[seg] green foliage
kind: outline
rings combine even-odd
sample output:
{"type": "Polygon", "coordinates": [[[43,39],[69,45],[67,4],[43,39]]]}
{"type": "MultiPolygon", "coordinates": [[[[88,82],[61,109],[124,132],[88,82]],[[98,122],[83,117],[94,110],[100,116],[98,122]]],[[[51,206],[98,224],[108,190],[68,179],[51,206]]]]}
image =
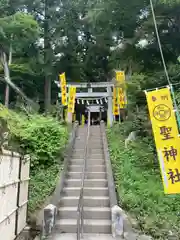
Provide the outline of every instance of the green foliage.
{"type": "Polygon", "coordinates": [[[27,38],[27,40],[30,40],[36,36],[38,31],[38,25],[37,23],[30,14],[27,14],[18,12],[13,15],[1,18],[0,20],[2,37],[4,37],[6,41],[11,35],[11,34],[15,35],[19,39],[21,38],[23,41],[23,38],[27,38]]]}
{"type": "Polygon", "coordinates": [[[9,49],[10,44],[12,44],[13,49],[15,49],[19,51],[22,51],[23,47],[25,47],[25,45],[30,44],[35,41],[37,40],[38,35],[39,31],[39,27],[37,23],[30,14],[27,14],[18,12],[13,15],[7,16],[0,18],[0,42],[2,47],[7,50],[9,49]]]}
{"type": "Polygon", "coordinates": [[[28,122],[25,127],[24,132],[20,135],[20,139],[24,142],[19,146],[23,149],[27,149],[25,150],[30,153],[32,157],[32,166],[41,165],[47,166],[47,167],[51,165],[57,161],[57,157],[62,159],[63,150],[66,142],[67,140],[67,130],[52,118],[50,117],[44,117],[36,115],[33,115],[28,122]]]}
{"type": "Polygon", "coordinates": [[[56,120],[49,116],[45,117],[37,114],[26,116],[21,113],[16,113],[12,111],[9,111],[1,105],[0,118],[7,120],[9,126],[10,132],[10,137],[13,142],[18,146],[18,151],[24,154],[31,154],[31,167],[36,168],[40,166],[48,167],[57,162],[57,158],[62,159],[63,152],[67,139],[67,129],[63,126],[56,120]]]}
{"type": "Polygon", "coordinates": [[[152,143],[141,138],[130,145],[127,151],[124,147],[124,137],[121,135],[120,130],[124,126],[116,124],[113,128],[108,130],[108,135],[110,152],[117,193],[123,208],[128,211],[131,215],[137,219],[139,229],[145,233],[153,235],[153,239],[169,239],[168,236],[170,230],[176,238],[173,239],[179,239],[180,230],[179,213],[180,196],[178,195],[169,196],[164,194],[162,181],[158,164],[154,154],[153,155],[152,143]]]}
{"type": "MultiPolygon", "coordinates": [[[[65,0],[59,1],[55,0],[49,1],[34,1],[25,0],[11,3],[7,0],[0,0],[0,38],[5,45],[9,45],[12,36],[13,38],[13,65],[11,68],[11,75],[16,84],[23,89],[26,95],[30,94],[34,98],[39,98],[41,102],[44,97],[44,77],[52,81],[58,77],[58,73],[65,71],[67,76],[68,81],[102,81],[111,79],[113,68],[124,69],[131,77],[133,73],[143,75],[143,80],[139,89],[143,89],[166,85],[167,81],[165,77],[156,38],[154,36],[154,27],[151,12],[149,6],[149,1],[143,0],[132,1],[128,4],[122,0],[104,1],[99,1],[75,0],[69,1],[65,0]],[[146,47],[138,48],[136,43],[145,38],[149,43],[146,47]],[[40,31],[40,38],[45,39],[45,48],[35,42],[40,31]],[[25,8],[28,14],[23,13],[25,8]]],[[[162,0],[156,2],[154,5],[163,51],[168,68],[170,76],[173,82],[179,80],[177,59],[180,50],[179,45],[179,36],[180,31],[179,24],[179,11],[180,5],[179,0],[162,0]]],[[[58,90],[53,84],[53,101],[55,102],[58,90]]],[[[11,101],[14,101],[14,93],[11,91],[11,101]]],[[[0,94],[3,98],[3,87],[0,94]]],[[[141,80],[137,79],[138,87],[141,80]]],[[[137,98],[141,98],[138,93],[137,98]]],[[[46,93],[50,90],[46,89],[46,93]]]]}
{"type": "Polygon", "coordinates": [[[22,154],[29,154],[31,158],[30,181],[29,206],[29,210],[31,214],[38,208],[39,208],[46,198],[51,194],[55,187],[62,163],[63,157],[68,135],[67,128],[59,122],[53,118],[49,116],[44,117],[44,116],[36,114],[26,116],[22,113],[9,110],[2,105],[0,105],[0,123],[3,119],[7,123],[9,131],[9,148],[22,154]]]}
{"type": "Polygon", "coordinates": [[[60,166],[59,164],[53,164],[47,168],[39,167],[32,171],[31,172],[31,176],[29,190],[30,191],[29,196],[29,204],[28,206],[29,214],[34,213],[39,207],[40,209],[42,205],[47,197],[48,196],[50,196],[52,192],[53,192],[57,182],[59,176],[58,175],[59,170],[60,166]]]}

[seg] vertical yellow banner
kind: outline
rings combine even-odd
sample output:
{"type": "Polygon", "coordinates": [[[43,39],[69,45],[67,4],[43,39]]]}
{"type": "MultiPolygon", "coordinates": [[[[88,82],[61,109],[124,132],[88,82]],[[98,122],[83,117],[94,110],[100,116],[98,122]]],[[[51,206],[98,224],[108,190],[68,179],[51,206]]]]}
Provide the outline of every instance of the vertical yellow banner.
{"type": "Polygon", "coordinates": [[[116,79],[119,83],[124,84],[125,82],[125,72],[123,71],[116,71],[116,79]]]}
{"type": "Polygon", "coordinates": [[[62,105],[66,106],[67,104],[67,95],[66,80],[65,73],[61,74],[60,73],[59,77],[61,88],[61,99],[62,105]]]}
{"type": "Polygon", "coordinates": [[[120,107],[120,109],[124,109],[126,104],[126,98],[124,90],[122,88],[118,88],[118,103],[120,107]]]}
{"type": "Polygon", "coordinates": [[[68,112],[74,113],[75,104],[76,92],[76,87],[72,86],[69,88],[68,106],[68,112]]]}
{"type": "Polygon", "coordinates": [[[180,149],[179,145],[178,129],[175,115],[173,107],[173,103],[171,98],[171,94],[169,88],[163,88],[155,91],[147,92],[146,95],[149,111],[151,121],[157,150],[161,171],[165,194],[171,194],[180,193],[180,149]]]}
{"type": "Polygon", "coordinates": [[[120,84],[121,87],[118,90],[118,103],[120,107],[120,109],[124,109],[126,107],[127,103],[126,95],[125,86],[125,72],[123,71],[116,71],[116,80],[118,84],[120,84]]]}
{"type": "Polygon", "coordinates": [[[119,109],[117,96],[118,92],[117,93],[118,90],[115,86],[113,89],[113,114],[114,116],[119,115],[119,109]]]}

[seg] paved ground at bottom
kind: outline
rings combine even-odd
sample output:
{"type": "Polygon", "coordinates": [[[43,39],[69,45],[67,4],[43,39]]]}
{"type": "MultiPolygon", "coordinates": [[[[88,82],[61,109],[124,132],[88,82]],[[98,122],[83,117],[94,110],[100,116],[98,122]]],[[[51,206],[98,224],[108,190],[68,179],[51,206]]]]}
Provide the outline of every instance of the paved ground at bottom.
{"type": "MultiPolygon", "coordinates": [[[[116,239],[111,236],[112,235],[105,234],[84,234],[83,238],[81,239],[84,240],[114,240],[116,239]]],[[[56,234],[58,235],[53,235],[53,236],[48,239],[50,240],[77,240],[77,235],[75,234],[56,234]]],[[[122,238],[117,238],[117,240],[122,240],[122,238]]]]}

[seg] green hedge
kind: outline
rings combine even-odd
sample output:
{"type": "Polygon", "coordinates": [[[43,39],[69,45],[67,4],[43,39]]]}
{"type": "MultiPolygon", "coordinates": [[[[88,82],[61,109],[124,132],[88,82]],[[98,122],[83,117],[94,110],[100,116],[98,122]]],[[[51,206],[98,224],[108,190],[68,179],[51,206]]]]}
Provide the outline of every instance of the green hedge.
{"type": "Polygon", "coordinates": [[[168,239],[171,230],[176,237],[172,239],[179,239],[180,229],[180,195],[164,195],[162,182],[158,163],[156,157],[153,153],[153,149],[152,142],[145,138],[139,139],[134,143],[129,146],[128,150],[124,148],[124,143],[125,137],[121,134],[125,124],[117,124],[111,129],[107,129],[110,153],[118,197],[121,201],[124,209],[130,213],[132,217],[137,219],[139,229],[145,233],[153,235],[153,239],[168,239]]]}

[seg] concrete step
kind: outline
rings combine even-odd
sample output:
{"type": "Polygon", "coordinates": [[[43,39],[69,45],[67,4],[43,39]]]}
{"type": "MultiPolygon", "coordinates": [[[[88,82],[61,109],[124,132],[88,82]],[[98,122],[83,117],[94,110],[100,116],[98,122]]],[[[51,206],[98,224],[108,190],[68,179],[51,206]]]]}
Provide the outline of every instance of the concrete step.
{"type": "Polygon", "coordinates": [[[89,142],[92,143],[102,143],[102,138],[99,136],[98,138],[94,137],[96,138],[89,138],[89,142]]]}
{"type": "Polygon", "coordinates": [[[88,156],[94,154],[92,155],[97,154],[102,154],[103,156],[103,149],[89,149],[88,152],[88,156]]]}
{"type": "MultiPolygon", "coordinates": [[[[95,158],[96,159],[100,157],[103,157],[104,159],[104,155],[103,152],[99,151],[100,152],[93,152],[93,151],[92,149],[88,155],[88,157],[95,158]]],[[[95,148],[95,150],[96,150],[96,149],[95,148]]]]}
{"type": "MultiPolygon", "coordinates": [[[[91,161],[96,160],[104,160],[104,154],[102,153],[100,154],[88,154],[87,158],[89,162],[90,161],[93,160],[91,161]]],[[[73,156],[72,154],[71,160],[79,160],[83,161],[84,159],[84,154],[80,155],[82,156],[73,156]]]]}
{"type": "Polygon", "coordinates": [[[89,138],[89,140],[98,141],[102,141],[102,139],[101,134],[97,132],[96,134],[91,134],[89,138]]]}
{"type": "MultiPolygon", "coordinates": [[[[89,207],[109,207],[110,203],[109,198],[108,196],[92,196],[94,197],[88,196],[84,196],[83,200],[84,204],[84,206],[89,207]]],[[[66,197],[62,197],[60,201],[60,206],[65,207],[77,207],[79,202],[79,196],[70,196],[66,197]]]]}
{"type": "MultiPolygon", "coordinates": [[[[87,159],[87,167],[89,166],[100,165],[104,165],[105,167],[105,162],[103,158],[98,158],[100,159],[87,159]]],[[[72,158],[70,162],[70,164],[75,165],[83,165],[84,163],[84,159],[80,158],[72,158]]]]}
{"type": "MultiPolygon", "coordinates": [[[[111,213],[110,208],[106,207],[84,207],[84,219],[111,219],[111,213]]],[[[77,219],[77,207],[60,207],[58,213],[58,218],[63,219],[77,219]]]]}
{"type": "Polygon", "coordinates": [[[92,127],[91,125],[90,131],[91,135],[96,135],[98,132],[100,135],[101,131],[99,127],[97,128],[92,128],[92,127]]]}
{"type": "Polygon", "coordinates": [[[78,134],[76,137],[75,142],[81,141],[85,141],[83,140],[87,139],[87,131],[86,133],[78,134]]]}
{"type": "Polygon", "coordinates": [[[102,139],[100,135],[98,134],[95,136],[96,135],[92,136],[92,134],[89,138],[89,142],[102,142],[102,139]]]}
{"type": "Polygon", "coordinates": [[[79,143],[80,142],[85,143],[87,138],[87,135],[80,135],[76,137],[75,142],[75,143],[79,143]]]}
{"type": "MultiPolygon", "coordinates": [[[[91,159],[96,158],[94,159],[100,158],[104,158],[103,151],[104,150],[95,149],[93,150],[91,150],[88,154],[88,158],[93,158],[91,159]]],[[[83,158],[84,156],[84,151],[73,151],[72,156],[74,158],[83,158]]]]}
{"type": "Polygon", "coordinates": [[[88,134],[87,133],[87,128],[85,129],[78,129],[77,134],[77,136],[82,135],[88,134]]]}
{"type": "Polygon", "coordinates": [[[72,158],[84,158],[84,152],[73,152],[72,154],[72,158]]]}
{"type": "Polygon", "coordinates": [[[95,143],[100,142],[102,143],[102,139],[100,135],[97,137],[91,137],[89,138],[90,142],[92,141],[93,142],[97,142],[95,143]]]}
{"type": "MultiPolygon", "coordinates": [[[[105,179],[107,176],[106,172],[85,172],[85,178],[88,179],[105,179]]],[[[67,175],[68,178],[76,178],[74,179],[82,178],[82,172],[68,172],[67,175]]]]}
{"type": "MultiPolygon", "coordinates": [[[[90,144],[88,145],[92,147],[90,148],[97,149],[103,149],[103,147],[102,143],[96,143],[92,142],[90,143],[91,142],[87,143],[90,144]]],[[[81,142],[82,143],[75,143],[74,148],[75,149],[84,149],[84,147],[85,143],[81,142]]]]}
{"type": "MultiPolygon", "coordinates": [[[[85,233],[87,234],[83,234],[83,240],[115,240],[112,236],[111,234],[95,234],[89,233],[91,234],[85,233]]],[[[56,233],[54,234],[49,238],[47,239],[52,240],[77,240],[77,235],[74,233],[69,233],[71,234],[67,233],[61,234],[56,233]]],[[[123,240],[122,238],[118,237],[118,240],[123,240]]]]}
{"type": "MultiPolygon", "coordinates": [[[[106,170],[106,168],[104,164],[100,165],[88,165],[87,167],[87,171],[90,172],[105,172],[106,170]]],[[[81,165],[70,165],[69,167],[69,171],[76,172],[81,172],[83,168],[83,167],[82,163],[81,165]]]]}
{"type": "Polygon", "coordinates": [[[97,152],[99,153],[95,152],[90,152],[87,154],[87,158],[89,161],[94,160],[104,160],[104,156],[103,152],[97,152]]]}
{"type": "Polygon", "coordinates": [[[83,147],[81,148],[74,148],[73,150],[73,154],[78,153],[85,153],[85,148],[83,147]]]}
{"type": "MultiPolygon", "coordinates": [[[[106,179],[86,179],[84,183],[84,186],[87,187],[107,187],[107,183],[108,184],[106,179]]],[[[81,179],[65,179],[65,183],[64,186],[67,187],[80,187],[81,185],[81,179]]]]}
{"type": "Polygon", "coordinates": [[[78,149],[82,151],[86,148],[85,147],[83,143],[76,145],[74,145],[73,150],[74,152],[77,148],[78,149]]]}
{"type": "Polygon", "coordinates": [[[85,144],[87,139],[87,135],[85,136],[79,136],[75,139],[75,143],[73,144],[79,144],[80,143],[85,144]]]}
{"type": "MultiPolygon", "coordinates": [[[[109,192],[108,189],[108,187],[102,187],[100,188],[96,187],[86,188],[88,187],[84,188],[84,195],[87,196],[108,196],[109,192]]],[[[62,191],[64,196],[79,196],[80,194],[80,189],[82,188],[78,187],[68,188],[67,187],[62,189],[64,190],[62,191]]]]}
{"type": "Polygon", "coordinates": [[[97,153],[101,153],[103,150],[103,148],[102,147],[96,148],[95,148],[90,145],[89,144],[90,148],[89,146],[89,152],[97,153]]]}
{"type": "MultiPolygon", "coordinates": [[[[84,233],[97,233],[110,234],[111,232],[111,221],[109,220],[97,220],[85,219],[84,222],[84,233]]],[[[77,220],[75,219],[60,219],[62,220],[57,220],[55,228],[55,232],[64,233],[76,233],[77,229],[77,220]]]]}

